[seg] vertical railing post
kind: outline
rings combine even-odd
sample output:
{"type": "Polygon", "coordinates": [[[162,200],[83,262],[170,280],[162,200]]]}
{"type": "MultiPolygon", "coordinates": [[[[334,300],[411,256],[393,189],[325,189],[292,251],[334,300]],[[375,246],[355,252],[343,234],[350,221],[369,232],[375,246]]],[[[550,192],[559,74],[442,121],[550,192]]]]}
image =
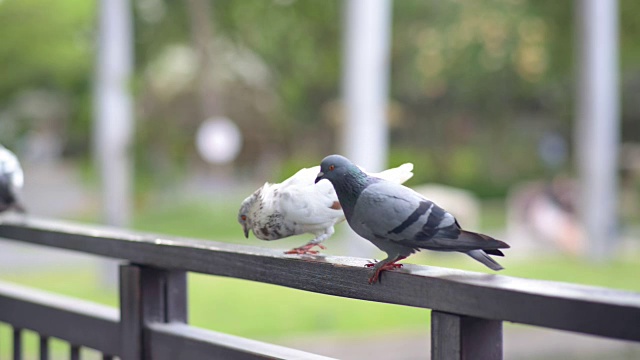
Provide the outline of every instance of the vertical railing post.
{"type": "Polygon", "coordinates": [[[21,360],[22,358],[22,329],[14,327],[13,328],[13,359],[16,360],[21,360]]]}
{"type": "Polygon", "coordinates": [[[148,358],[146,351],[147,347],[144,331],[147,324],[155,322],[187,322],[187,290],[186,271],[171,271],[130,264],[120,265],[121,353],[119,357],[123,360],[139,360],[148,358]]]}
{"type": "Polygon", "coordinates": [[[165,296],[166,300],[165,305],[165,322],[178,322],[187,323],[188,321],[187,272],[185,271],[177,271],[166,271],[165,280],[166,278],[165,296]]]}
{"type": "Polygon", "coordinates": [[[497,320],[489,320],[435,311],[431,311],[431,360],[448,360],[452,359],[461,360],[490,360],[502,359],[502,322],[497,320]]]}

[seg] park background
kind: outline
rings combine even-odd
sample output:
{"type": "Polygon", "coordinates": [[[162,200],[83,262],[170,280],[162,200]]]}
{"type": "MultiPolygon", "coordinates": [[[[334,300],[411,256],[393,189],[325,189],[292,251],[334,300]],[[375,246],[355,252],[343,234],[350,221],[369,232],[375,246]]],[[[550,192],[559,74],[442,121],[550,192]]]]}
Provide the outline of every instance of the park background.
{"type": "MultiPolygon", "coordinates": [[[[513,246],[503,261],[506,275],[583,283],[639,291],[640,177],[640,28],[637,16],[640,5],[632,0],[618,0],[619,58],[619,161],[615,166],[618,177],[617,226],[606,258],[595,260],[589,253],[576,212],[577,143],[579,58],[577,2],[506,0],[484,1],[403,1],[392,2],[389,54],[386,166],[413,162],[415,175],[407,185],[443,184],[463,191],[464,202],[446,207],[455,214],[470,207],[479,209],[470,221],[476,229],[500,237],[513,246]],[[538,222],[566,226],[536,228],[538,222]]],[[[127,87],[132,97],[132,138],[128,151],[132,164],[131,215],[118,224],[145,231],[285,249],[305,243],[309,235],[268,243],[244,238],[235,217],[241,200],[266,181],[280,182],[302,167],[316,166],[325,155],[343,151],[342,133],[345,120],[343,93],[345,2],[289,0],[193,1],[131,0],[133,65],[127,87]],[[197,133],[210,118],[228,118],[242,136],[241,145],[228,161],[206,162],[196,145],[197,133]]],[[[23,197],[31,215],[94,223],[105,223],[103,178],[96,160],[96,92],[99,6],[93,1],[2,0],[0,12],[0,142],[17,153],[27,174],[23,197]]],[[[190,276],[191,324],[224,332],[321,352],[334,342],[336,348],[356,348],[353,358],[370,355],[372,344],[390,342],[384,349],[427,349],[426,311],[334,298],[225,278],[190,276]]],[[[89,257],[17,247],[7,241],[0,250],[0,278],[113,305],[118,301],[107,266],[89,257]]],[[[617,353],[621,359],[638,356],[637,346],[514,326],[513,335],[506,334],[505,347],[517,358],[564,358],[617,353]],[[557,346],[540,347],[555,337],[557,346]]],[[[327,244],[329,253],[378,257],[382,254],[364,241],[353,240],[343,223],[327,244]]],[[[463,256],[422,253],[407,261],[423,264],[486,271],[463,256]]],[[[7,329],[0,328],[0,359],[9,347],[7,329]]]]}

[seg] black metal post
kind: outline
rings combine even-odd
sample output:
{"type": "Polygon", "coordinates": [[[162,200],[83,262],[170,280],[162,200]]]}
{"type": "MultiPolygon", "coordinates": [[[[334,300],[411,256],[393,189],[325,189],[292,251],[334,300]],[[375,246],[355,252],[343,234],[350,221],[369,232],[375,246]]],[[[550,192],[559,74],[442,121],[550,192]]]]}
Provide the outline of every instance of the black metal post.
{"type": "Polygon", "coordinates": [[[40,334],[39,341],[40,360],[49,360],[49,337],[40,334]]]}
{"type": "Polygon", "coordinates": [[[22,329],[15,327],[13,329],[13,359],[16,360],[22,360],[22,329]]]}
{"type": "Polygon", "coordinates": [[[136,360],[148,358],[146,340],[144,333],[147,324],[158,322],[187,322],[187,295],[186,272],[182,271],[172,271],[130,264],[120,265],[121,346],[121,352],[120,356],[122,360],[136,360]]]}
{"type": "Polygon", "coordinates": [[[431,311],[431,331],[432,345],[431,356],[432,360],[448,360],[452,359],[459,360],[502,360],[502,321],[490,320],[435,311],[431,311]]]}

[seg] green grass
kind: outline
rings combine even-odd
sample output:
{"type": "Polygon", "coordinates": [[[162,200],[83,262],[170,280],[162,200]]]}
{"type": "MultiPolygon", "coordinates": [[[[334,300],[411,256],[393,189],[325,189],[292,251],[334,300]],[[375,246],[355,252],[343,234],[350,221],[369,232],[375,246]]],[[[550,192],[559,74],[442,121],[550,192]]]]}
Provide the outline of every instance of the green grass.
{"type": "MultiPolygon", "coordinates": [[[[429,310],[340,298],[247,281],[195,274],[189,274],[190,323],[196,326],[256,339],[267,340],[280,337],[321,332],[346,333],[378,332],[391,329],[428,328],[429,310]]],[[[236,219],[238,201],[221,205],[197,204],[175,205],[170,209],[160,207],[144,211],[135,219],[134,226],[139,230],[224,241],[249,243],[253,245],[286,248],[303,243],[306,239],[283,240],[279,242],[260,242],[253,239],[245,240],[236,219]]],[[[581,259],[558,255],[523,259],[507,255],[501,262],[505,267],[502,275],[577,283],[636,291],[640,291],[639,271],[640,259],[630,255],[606,264],[596,265],[581,259]]],[[[118,300],[115,290],[101,287],[97,269],[81,269],[81,271],[60,270],[16,275],[0,275],[2,279],[116,307],[118,300]]],[[[410,258],[406,262],[417,263],[482,272],[491,272],[480,264],[461,254],[445,254],[424,252],[410,258]]],[[[328,244],[335,250],[339,240],[331,239],[328,244]]]]}
{"type": "Polygon", "coordinates": [[[237,222],[237,214],[241,199],[211,204],[203,202],[194,202],[164,206],[153,207],[140,210],[133,221],[133,227],[138,230],[149,231],[171,235],[208,239],[219,241],[243,237],[241,226],[237,222]]]}

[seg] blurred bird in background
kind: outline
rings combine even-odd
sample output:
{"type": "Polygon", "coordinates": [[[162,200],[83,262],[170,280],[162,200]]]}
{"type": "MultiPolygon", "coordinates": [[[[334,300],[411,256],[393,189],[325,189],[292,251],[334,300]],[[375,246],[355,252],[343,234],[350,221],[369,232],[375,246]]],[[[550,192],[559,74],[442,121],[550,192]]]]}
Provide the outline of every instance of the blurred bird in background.
{"type": "MultiPolygon", "coordinates": [[[[345,220],[343,211],[333,186],[327,181],[316,184],[314,182],[320,166],[310,168],[303,168],[286,180],[278,184],[266,183],[243,201],[238,214],[238,222],[242,225],[245,237],[249,237],[249,231],[253,232],[256,237],[262,240],[275,240],[306,233],[314,234],[314,238],[306,244],[285,252],[289,254],[317,254],[318,250],[311,250],[315,246],[325,249],[321,243],[330,237],[334,232],[334,225],[345,220]]],[[[403,183],[413,176],[413,164],[406,163],[398,167],[386,170],[372,175],[396,183],[403,183]]]]}
{"type": "Polygon", "coordinates": [[[18,200],[18,194],[23,185],[24,179],[24,175],[17,157],[10,151],[0,144],[0,212],[3,212],[12,209],[19,212],[24,213],[25,209],[18,200]]]}

